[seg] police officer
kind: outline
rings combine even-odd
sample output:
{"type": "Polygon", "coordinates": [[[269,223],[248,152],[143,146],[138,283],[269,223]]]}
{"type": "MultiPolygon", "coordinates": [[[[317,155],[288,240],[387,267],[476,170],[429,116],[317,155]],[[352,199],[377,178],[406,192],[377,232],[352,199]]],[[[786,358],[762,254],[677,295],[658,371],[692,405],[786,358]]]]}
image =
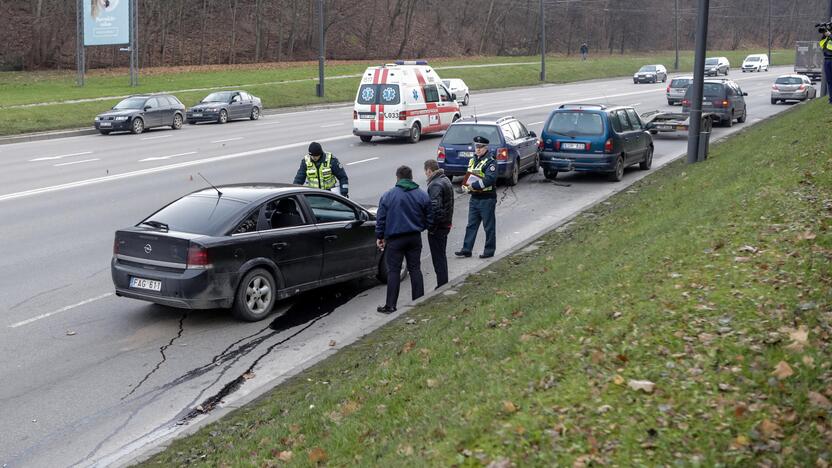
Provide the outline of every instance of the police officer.
{"type": "Polygon", "coordinates": [[[347,197],[349,189],[347,174],[340,162],[329,152],[324,153],[321,145],[317,142],[312,142],[308,148],[308,153],[302,160],[293,182],[295,185],[305,185],[326,190],[332,190],[336,185],[336,179],[339,186],[341,195],[347,197]]]}
{"type": "Polygon", "coordinates": [[[468,220],[463,246],[460,251],[455,252],[456,257],[471,257],[480,223],[482,223],[486,237],[484,251],[478,258],[488,258],[493,257],[496,249],[496,226],[495,211],[497,200],[497,195],[495,189],[497,178],[497,169],[495,160],[491,156],[488,146],[489,140],[481,136],[476,136],[473,140],[475,151],[474,157],[469,160],[468,169],[463,185],[463,190],[470,194],[468,220]]]}
{"type": "Polygon", "coordinates": [[[820,47],[823,52],[824,61],[823,66],[823,71],[826,84],[828,99],[829,97],[829,103],[832,104],[832,32],[826,30],[823,37],[819,43],[820,47]]]}

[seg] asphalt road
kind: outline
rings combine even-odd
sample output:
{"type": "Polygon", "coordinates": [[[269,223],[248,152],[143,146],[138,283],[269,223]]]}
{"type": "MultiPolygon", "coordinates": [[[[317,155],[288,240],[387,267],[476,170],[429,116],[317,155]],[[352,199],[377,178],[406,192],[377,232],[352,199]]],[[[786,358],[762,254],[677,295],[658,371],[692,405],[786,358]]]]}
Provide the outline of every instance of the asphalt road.
{"type": "MultiPolygon", "coordinates": [[[[428,137],[416,145],[386,139],[364,144],[351,135],[351,107],[270,115],[256,122],[240,121],[223,125],[189,126],[180,131],[156,130],[140,135],[87,136],[0,146],[0,218],[2,222],[0,294],[0,467],[45,467],[123,464],[131,455],[200,422],[209,416],[189,417],[198,406],[208,410],[216,400],[222,411],[317,361],[393,318],[374,311],[383,301],[384,288],[371,281],[350,283],[323,294],[310,294],[281,304],[283,317],[254,324],[235,322],[226,311],[182,311],[113,296],[109,272],[113,230],[133,224],[169,201],[205,185],[196,173],[200,172],[216,184],[250,181],[290,181],[310,140],[320,141],[347,165],[353,199],[376,204],[381,193],[393,185],[395,167],[408,163],[420,175],[423,160],[435,157],[439,136],[428,137]],[[222,389],[250,370],[255,376],[228,394],[222,389]]],[[[595,175],[561,175],[555,185],[539,175],[524,176],[515,188],[501,187],[498,209],[498,255],[650,173],[630,168],[620,184],[595,175]]],[[[640,113],[666,107],[663,85],[635,85],[627,78],[474,94],[464,114],[517,116],[537,133],[551,108],[563,102],[604,102],[634,105],[640,113]]],[[[713,131],[717,139],[788,108],[769,104],[769,88],[775,76],[788,70],[775,68],[764,74],[731,73],[748,94],[749,122],[713,131]]],[[[684,137],[656,136],[654,170],[685,152],[684,137]]],[[[460,247],[467,210],[466,197],[459,194],[449,252],[460,247]]],[[[451,277],[459,277],[486,264],[475,259],[450,259],[451,277]]],[[[429,260],[423,263],[428,290],[435,285],[429,260]]],[[[403,287],[399,311],[406,311],[410,290],[403,287]]],[[[474,253],[482,249],[481,235],[474,253]]]]}

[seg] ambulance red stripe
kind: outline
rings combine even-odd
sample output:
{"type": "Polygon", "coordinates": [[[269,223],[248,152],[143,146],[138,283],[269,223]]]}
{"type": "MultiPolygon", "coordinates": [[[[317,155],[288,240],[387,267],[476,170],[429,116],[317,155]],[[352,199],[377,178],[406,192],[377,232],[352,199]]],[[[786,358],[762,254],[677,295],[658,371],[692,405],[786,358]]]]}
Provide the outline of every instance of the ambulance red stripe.
{"type": "MultiPolygon", "coordinates": [[[[373,83],[374,85],[378,84],[379,76],[380,72],[379,68],[374,71],[373,79],[373,83]]],[[[370,131],[376,131],[376,117],[374,116],[370,123],[370,131]]],[[[376,105],[372,103],[371,108],[371,112],[376,113],[376,105]]]]}
{"type": "MultiPolygon", "coordinates": [[[[379,105],[378,120],[378,131],[384,131],[384,104],[379,105]]],[[[389,71],[386,67],[383,71],[381,79],[381,84],[387,84],[387,80],[389,71]]]]}

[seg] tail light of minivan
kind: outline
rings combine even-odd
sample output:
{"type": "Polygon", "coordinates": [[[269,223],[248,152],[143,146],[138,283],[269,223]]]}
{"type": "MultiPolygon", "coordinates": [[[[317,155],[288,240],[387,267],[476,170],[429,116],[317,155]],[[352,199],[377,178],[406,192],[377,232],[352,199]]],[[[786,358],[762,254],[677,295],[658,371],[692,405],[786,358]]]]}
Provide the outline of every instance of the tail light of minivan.
{"type": "Polygon", "coordinates": [[[669,93],[670,91],[670,85],[668,85],[666,89],[666,92],[669,93]]]}
{"type": "Polygon", "coordinates": [[[540,138],[538,138],[537,141],[537,145],[539,150],[544,150],[544,141],[540,138]]]}
{"type": "Polygon", "coordinates": [[[779,91],[779,89],[777,85],[778,84],[773,84],[772,86],[772,90],[779,91]]]}
{"type": "Polygon", "coordinates": [[[730,107],[730,102],[727,100],[723,100],[722,102],[722,106],[723,108],[727,108],[730,107]]]}
{"type": "Polygon", "coordinates": [[[605,141],[604,146],[604,152],[607,153],[612,153],[613,149],[613,142],[612,138],[610,138],[605,141]]]}
{"type": "Polygon", "coordinates": [[[799,88],[800,91],[802,91],[806,89],[805,84],[801,84],[799,88]]]}
{"type": "Polygon", "coordinates": [[[682,102],[682,105],[685,106],[690,106],[690,101],[688,99],[684,99],[682,102]]]}
{"type": "Polygon", "coordinates": [[[403,110],[399,112],[398,117],[400,121],[403,121],[407,119],[407,111],[403,110]]]}
{"type": "Polygon", "coordinates": [[[211,267],[209,259],[208,249],[203,246],[191,243],[189,247],[187,258],[187,268],[194,269],[202,269],[211,267]]]}
{"type": "Polygon", "coordinates": [[[557,151],[559,151],[561,146],[561,143],[558,139],[554,144],[554,149],[557,151]]]}
{"type": "Polygon", "coordinates": [[[445,158],[446,158],[445,149],[443,146],[439,146],[437,152],[437,161],[442,162],[444,162],[445,158]]]}
{"type": "Polygon", "coordinates": [[[509,153],[508,148],[499,148],[496,153],[496,160],[501,161],[507,161],[509,153]]]}

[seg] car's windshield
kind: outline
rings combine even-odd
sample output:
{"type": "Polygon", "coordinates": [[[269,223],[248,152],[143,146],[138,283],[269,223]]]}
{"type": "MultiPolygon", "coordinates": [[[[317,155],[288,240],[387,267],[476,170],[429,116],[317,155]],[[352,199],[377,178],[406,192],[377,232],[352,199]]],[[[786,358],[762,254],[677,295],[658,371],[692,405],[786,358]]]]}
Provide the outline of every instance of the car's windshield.
{"type": "Polygon", "coordinates": [[[146,98],[135,97],[131,97],[123,100],[116,105],[114,109],[124,110],[125,109],[143,109],[146,98]]]}
{"type": "Polygon", "coordinates": [[[682,88],[686,87],[690,85],[692,81],[691,79],[683,78],[676,78],[671,81],[670,86],[672,88],[682,88]]]}
{"type": "Polygon", "coordinates": [[[229,92],[217,92],[209,94],[206,98],[204,98],[202,102],[221,102],[226,103],[230,101],[233,93],[229,92]]]}
{"type": "Polygon", "coordinates": [[[803,80],[801,78],[797,77],[780,77],[776,79],[775,83],[777,84],[781,84],[796,85],[803,84],[803,80]]]}
{"type": "Polygon", "coordinates": [[[639,72],[652,72],[656,71],[656,66],[655,66],[649,65],[651,66],[642,66],[639,70],[639,72]]]}
{"type": "Polygon", "coordinates": [[[149,217],[143,222],[158,222],[167,225],[170,231],[175,231],[207,235],[218,235],[218,229],[227,223],[247,205],[243,202],[231,199],[205,195],[190,195],[176,201],[149,217]]]}
{"type": "Polygon", "coordinates": [[[569,111],[565,112],[557,112],[553,114],[545,130],[549,133],[572,136],[583,136],[602,135],[604,131],[604,125],[600,114],[580,111],[569,111]]]}
{"type": "Polygon", "coordinates": [[[451,81],[449,80],[442,80],[442,84],[443,83],[445,87],[450,88],[451,86],[451,81]]]}
{"type": "Polygon", "coordinates": [[[714,58],[707,58],[705,62],[706,65],[714,65],[718,64],[718,59],[714,58]]]}
{"type": "Polygon", "coordinates": [[[746,60],[748,62],[755,62],[760,61],[760,58],[758,57],[747,57],[746,60]]]}
{"type": "Polygon", "coordinates": [[[481,136],[489,140],[490,144],[500,144],[501,140],[499,135],[497,126],[489,124],[456,124],[449,127],[443,138],[442,143],[449,145],[472,145],[474,137],[481,136]]]}

